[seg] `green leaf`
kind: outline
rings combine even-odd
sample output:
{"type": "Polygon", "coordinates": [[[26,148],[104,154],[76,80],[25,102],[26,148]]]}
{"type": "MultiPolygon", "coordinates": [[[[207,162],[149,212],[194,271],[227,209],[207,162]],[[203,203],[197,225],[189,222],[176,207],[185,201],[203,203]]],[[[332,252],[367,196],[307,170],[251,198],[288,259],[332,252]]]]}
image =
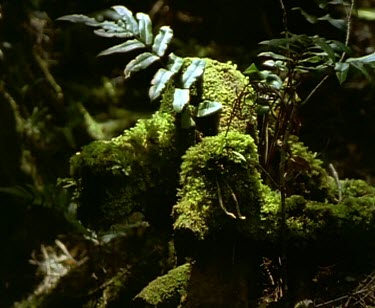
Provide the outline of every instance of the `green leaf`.
{"type": "Polygon", "coordinates": [[[370,21],[375,21],[375,8],[358,8],[357,10],[353,12],[359,19],[370,21]]]}
{"type": "Polygon", "coordinates": [[[283,60],[288,61],[286,60],[291,60],[291,59],[283,55],[277,54],[273,52],[267,51],[269,52],[260,52],[262,53],[258,54],[258,57],[267,57],[271,58],[275,60],[283,60]]]}
{"type": "Polygon", "coordinates": [[[159,57],[162,57],[167,49],[169,44],[171,41],[173,37],[173,30],[168,26],[163,26],[159,29],[159,33],[156,35],[152,49],[159,57]]]}
{"type": "Polygon", "coordinates": [[[318,20],[322,20],[327,21],[333,26],[341,30],[345,31],[346,29],[346,24],[345,20],[341,19],[337,19],[333,18],[328,14],[327,14],[323,16],[318,18],[318,20]]]}
{"type": "Polygon", "coordinates": [[[153,101],[159,97],[164,89],[166,85],[166,84],[171,78],[174,74],[174,73],[170,71],[163,68],[160,68],[154,76],[151,82],[151,86],[149,90],[149,96],[151,100],[152,101],[153,101]]]}
{"type": "Polygon", "coordinates": [[[201,102],[198,106],[197,117],[200,118],[209,116],[215,113],[220,112],[222,108],[222,104],[218,102],[214,101],[203,101],[205,102],[201,102]]]}
{"type": "Polygon", "coordinates": [[[174,94],[173,107],[176,113],[181,113],[182,111],[189,102],[190,98],[190,90],[188,89],[184,89],[176,88],[174,94]]]}
{"type": "Polygon", "coordinates": [[[353,61],[354,62],[350,62],[350,66],[360,71],[367,79],[371,81],[373,78],[372,76],[368,71],[365,65],[361,62],[353,61]]]}
{"type": "Polygon", "coordinates": [[[349,58],[345,61],[348,63],[353,62],[359,62],[365,64],[371,64],[375,63],[375,52],[374,52],[370,54],[365,56],[354,58],[349,58]]]}
{"type": "Polygon", "coordinates": [[[71,15],[67,15],[57,18],[57,20],[62,21],[67,21],[75,23],[81,23],[86,25],[89,26],[95,27],[100,26],[101,23],[96,20],[95,18],[89,17],[85,15],[77,14],[73,14],[71,15]]]}
{"type": "Polygon", "coordinates": [[[178,73],[180,70],[183,64],[183,59],[179,57],[172,53],[170,55],[169,53],[168,60],[167,68],[170,72],[171,71],[174,73],[178,73]]]}
{"type": "Polygon", "coordinates": [[[146,68],[149,66],[153,63],[160,59],[160,58],[149,52],[145,52],[136,57],[135,59],[129,62],[125,68],[124,73],[125,79],[129,78],[133,73],[137,72],[146,68]]]}
{"type": "Polygon", "coordinates": [[[184,73],[182,77],[182,85],[184,89],[189,89],[194,82],[200,77],[201,77],[203,73],[205,68],[206,62],[204,59],[193,59],[191,64],[188,67],[184,73]]]}
{"type": "Polygon", "coordinates": [[[75,23],[81,23],[91,27],[95,27],[100,28],[95,30],[94,29],[94,33],[100,36],[107,37],[113,37],[126,38],[133,37],[134,33],[130,31],[126,28],[126,25],[110,21],[99,22],[93,18],[83,15],[74,14],[70,15],[63,16],[57,19],[63,21],[69,21],[75,23]]]}
{"type": "Polygon", "coordinates": [[[348,63],[338,62],[335,65],[335,69],[336,75],[340,84],[342,84],[346,81],[348,72],[350,66],[348,63]]]}
{"type": "Polygon", "coordinates": [[[319,37],[314,37],[313,42],[317,45],[324,51],[325,51],[332,62],[335,63],[336,58],[335,53],[332,47],[323,39],[319,37]]]}
{"type": "Polygon", "coordinates": [[[293,8],[292,9],[292,10],[296,10],[300,11],[301,14],[306,20],[307,21],[312,24],[315,24],[318,20],[319,19],[315,16],[308,13],[300,7],[295,7],[293,8]]]}
{"type": "Polygon", "coordinates": [[[135,35],[139,35],[139,31],[138,24],[131,11],[125,7],[124,6],[116,5],[117,6],[112,6],[112,9],[116,11],[121,17],[123,21],[124,21],[126,25],[126,29],[131,32],[135,35]]]}
{"type": "Polygon", "coordinates": [[[140,38],[147,46],[151,45],[153,41],[152,24],[150,17],[146,14],[142,13],[138,13],[137,12],[136,17],[138,19],[139,33],[140,38]]]}
{"type": "Polygon", "coordinates": [[[258,115],[262,115],[267,114],[270,110],[270,106],[266,106],[258,105],[256,107],[256,112],[258,115]]]}
{"type": "Polygon", "coordinates": [[[134,40],[129,40],[121,44],[114,46],[102,51],[98,54],[98,56],[102,56],[111,54],[116,53],[125,53],[136,49],[143,48],[146,46],[141,42],[136,39],[132,39],[134,40]]]}
{"type": "Polygon", "coordinates": [[[267,84],[271,87],[277,89],[281,89],[281,88],[283,85],[283,83],[281,79],[278,75],[274,74],[270,73],[272,74],[268,74],[268,75],[265,79],[266,84],[267,84]]]}
{"type": "Polygon", "coordinates": [[[188,129],[195,126],[196,125],[190,113],[190,110],[187,108],[186,108],[182,111],[181,118],[181,128],[184,129],[188,129]]]}
{"type": "Polygon", "coordinates": [[[250,75],[257,74],[259,73],[259,69],[257,67],[253,62],[243,73],[245,75],[250,75]]]}

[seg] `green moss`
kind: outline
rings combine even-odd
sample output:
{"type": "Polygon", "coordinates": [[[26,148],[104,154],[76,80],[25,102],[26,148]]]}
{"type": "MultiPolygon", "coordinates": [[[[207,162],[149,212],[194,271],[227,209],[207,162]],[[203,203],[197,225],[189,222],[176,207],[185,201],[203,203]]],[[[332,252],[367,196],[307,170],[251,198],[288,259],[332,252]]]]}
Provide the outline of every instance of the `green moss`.
{"type": "MultiPolygon", "coordinates": [[[[203,76],[203,83],[193,85],[190,90],[191,99],[190,103],[196,105],[200,102],[207,100],[220,102],[223,106],[219,124],[219,131],[226,131],[228,126],[229,120],[232,114],[235,99],[237,98],[248,82],[247,78],[238,70],[235,65],[230,62],[223,63],[206,58],[206,67],[203,76]]],[[[254,106],[251,100],[247,99],[246,102],[242,102],[240,108],[234,114],[231,124],[230,129],[241,132],[245,132],[249,123],[255,123],[256,119],[255,115],[254,106]]],[[[168,83],[162,99],[160,110],[164,112],[173,113],[172,103],[173,101],[173,95],[175,88],[175,83],[168,83]]],[[[184,66],[187,67],[191,62],[193,58],[185,58],[184,66]]],[[[251,88],[247,89],[252,93],[251,88]]],[[[250,93],[247,97],[248,99],[251,95],[250,93]]]]}
{"type": "Polygon", "coordinates": [[[142,306],[143,303],[143,307],[147,306],[160,307],[177,307],[183,298],[186,296],[187,288],[190,278],[191,268],[191,264],[187,263],[176,268],[170,271],[165,275],[157,278],[148,284],[135,298],[135,302],[142,306]]]}
{"type": "Polygon", "coordinates": [[[179,202],[173,207],[173,215],[175,219],[174,230],[192,232],[197,239],[204,239],[209,235],[228,229],[234,226],[247,233],[254,233],[258,225],[261,195],[260,188],[260,176],[256,168],[258,164],[258,157],[256,147],[253,140],[250,136],[230,131],[226,137],[223,132],[217,136],[204,138],[202,142],[189,149],[184,156],[180,176],[181,189],[179,191],[179,202]]]}
{"type": "Polygon", "coordinates": [[[334,180],[322,166],[323,162],[319,159],[316,158],[316,153],[311,152],[302,142],[300,142],[296,136],[291,136],[289,143],[290,151],[289,149],[287,166],[288,176],[288,183],[289,195],[302,195],[311,200],[322,201],[326,200],[330,201],[335,199],[335,195],[337,195],[337,187],[334,180]]]}
{"type": "Polygon", "coordinates": [[[126,131],[120,136],[108,141],[96,141],[83,148],[82,152],[74,156],[71,160],[71,172],[78,185],[79,212],[81,219],[92,227],[99,228],[108,226],[119,222],[133,211],[141,211],[157,215],[168,214],[163,212],[161,208],[155,209],[156,201],[163,205],[165,211],[170,211],[171,202],[174,202],[176,185],[178,180],[178,171],[179,159],[175,144],[175,132],[174,119],[171,115],[157,112],[149,119],[139,121],[135,127],[126,131]]]}
{"type": "Polygon", "coordinates": [[[341,181],[342,191],[342,195],[343,199],[349,197],[359,197],[371,195],[374,196],[375,194],[375,187],[372,186],[366,183],[365,181],[356,179],[346,179],[341,181]]]}
{"type": "MultiPolygon", "coordinates": [[[[357,241],[368,232],[375,232],[375,196],[349,197],[343,200],[343,202],[336,204],[306,200],[304,197],[295,195],[286,199],[287,217],[287,223],[289,238],[293,241],[297,238],[305,240],[326,240],[345,237],[354,239],[354,234],[358,237],[357,241]]],[[[264,216],[265,224],[272,226],[274,221],[277,220],[278,210],[275,208],[269,208],[266,216],[264,216]]],[[[269,235],[269,240],[276,239],[270,232],[269,235]]],[[[277,233],[278,229],[269,228],[277,233]]]]}

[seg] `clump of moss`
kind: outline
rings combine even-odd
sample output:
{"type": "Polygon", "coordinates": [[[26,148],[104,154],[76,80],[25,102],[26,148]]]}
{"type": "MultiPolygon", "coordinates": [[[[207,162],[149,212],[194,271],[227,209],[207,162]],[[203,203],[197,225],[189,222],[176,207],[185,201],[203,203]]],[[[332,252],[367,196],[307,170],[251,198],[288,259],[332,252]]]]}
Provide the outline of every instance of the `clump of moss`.
{"type": "Polygon", "coordinates": [[[300,142],[296,136],[291,136],[289,143],[288,161],[287,165],[288,183],[288,195],[302,195],[311,200],[322,201],[328,200],[330,201],[334,199],[337,191],[337,188],[334,180],[322,166],[323,162],[316,157],[316,153],[311,152],[302,142],[300,142]]]}
{"type": "Polygon", "coordinates": [[[355,179],[344,179],[346,180],[341,180],[342,192],[342,198],[344,199],[348,197],[355,197],[370,196],[368,195],[374,196],[375,194],[375,187],[371,186],[364,181],[363,180],[355,179]]]}
{"type": "Polygon", "coordinates": [[[157,278],[151,282],[136,296],[134,300],[135,304],[143,307],[147,306],[160,307],[177,307],[187,294],[187,289],[190,278],[191,270],[191,264],[187,263],[176,268],[171,270],[165,275],[161,276],[157,278]]]}
{"type": "Polygon", "coordinates": [[[78,185],[79,213],[83,221],[93,228],[106,228],[112,224],[120,222],[133,211],[139,211],[158,216],[164,214],[168,217],[169,208],[175,199],[175,190],[178,180],[178,172],[179,158],[175,146],[175,132],[174,119],[172,115],[157,112],[149,119],[139,121],[135,127],[126,131],[120,136],[108,141],[96,141],[83,148],[82,152],[74,156],[71,160],[71,172],[78,185]],[[166,213],[162,210],[164,206],[166,213]]]}
{"type": "MultiPolygon", "coordinates": [[[[232,62],[223,63],[207,58],[206,65],[201,85],[198,81],[190,90],[190,104],[195,105],[205,100],[212,101],[216,101],[222,104],[222,109],[218,126],[218,131],[222,132],[227,130],[231,117],[230,130],[233,131],[245,132],[250,122],[254,124],[256,120],[254,103],[249,99],[242,101],[240,105],[233,111],[235,101],[248,83],[247,79],[237,68],[232,62]]],[[[160,110],[164,112],[174,113],[172,105],[173,99],[173,94],[176,86],[173,82],[169,82],[163,95],[160,110]]],[[[187,67],[191,63],[192,58],[184,58],[184,66],[187,67]]],[[[247,87],[248,94],[244,97],[250,98],[253,94],[252,87],[247,87]]]]}
{"type": "Polygon", "coordinates": [[[260,175],[257,170],[258,158],[256,147],[253,140],[250,136],[231,131],[227,136],[223,132],[217,136],[204,138],[202,142],[189,149],[183,157],[183,162],[181,167],[180,180],[181,188],[178,193],[179,201],[173,208],[174,224],[174,229],[178,231],[192,233],[196,239],[202,240],[225,229],[227,233],[234,229],[247,233],[255,233],[258,227],[260,217],[259,213],[261,196],[260,187],[260,175]]]}

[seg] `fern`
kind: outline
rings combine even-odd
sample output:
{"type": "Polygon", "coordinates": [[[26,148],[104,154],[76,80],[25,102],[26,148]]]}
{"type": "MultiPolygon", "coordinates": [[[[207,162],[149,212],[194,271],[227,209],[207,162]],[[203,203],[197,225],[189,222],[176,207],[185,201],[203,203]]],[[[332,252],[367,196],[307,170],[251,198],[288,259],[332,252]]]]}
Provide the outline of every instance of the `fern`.
{"type": "MultiPolygon", "coordinates": [[[[124,76],[126,80],[134,74],[149,67],[153,64],[158,62],[162,67],[157,70],[152,79],[149,91],[149,96],[151,101],[155,101],[159,99],[169,81],[173,80],[181,87],[175,89],[173,106],[176,113],[182,113],[184,118],[190,117],[190,112],[186,109],[190,102],[190,87],[201,78],[205,70],[206,62],[204,59],[194,59],[182,74],[182,70],[184,59],[172,53],[167,53],[168,49],[173,37],[173,30],[168,26],[161,26],[155,38],[153,34],[152,22],[149,16],[143,13],[138,13],[134,16],[130,10],[123,6],[113,6],[113,20],[100,22],[93,18],[83,15],[77,14],[62,16],[58,20],[82,23],[88,26],[95,28],[94,33],[100,36],[123,38],[125,42],[111,47],[100,52],[97,56],[105,56],[117,53],[125,53],[136,50],[141,52],[124,67],[124,76]]],[[[221,104],[217,102],[209,103],[205,102],[198,105],[196,114],[201,117],[213,114],[221,110],[221,104]]],[[[189,119],[184,123],[191,123],[187,126],[195,125],[193,119],[189,119]]]]}

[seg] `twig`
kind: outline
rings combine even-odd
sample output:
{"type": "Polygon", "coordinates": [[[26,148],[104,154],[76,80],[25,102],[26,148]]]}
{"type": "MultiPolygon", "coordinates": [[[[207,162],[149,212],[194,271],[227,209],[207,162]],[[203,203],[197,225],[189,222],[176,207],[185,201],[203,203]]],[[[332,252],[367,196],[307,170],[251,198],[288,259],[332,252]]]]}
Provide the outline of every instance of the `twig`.
{"type": "Polygon", "coordinates": [[[342,199],[342,186],[337,172],[332,163],[330,163],[329,166],[329,168],[333,177],[335,180],[337,186],[338,192],[338,197],[339,203],[342,199]]]}
{"type": "Polygon", "coordinates": [[[216,177],[216,182],[218,197],[220,206],[225,213],[226,214],[231,217],[235,219],[237,219],[237,217],[232,213],[226,210],[225,206],[224,206],[222,198],[221,189],[217,179],[216,177]]]}
{"type": "Polygon", "coordinates": [[[331,75],[325,75],[322,79],[309,94],[301,104],[301,106],[307,103],[315,93],[323,84],[329,77],[331,75]]]}
{"type": "MultiPolygon", "coordinates": [[[[354,8],[355,0],[351,0],[351,3],[349,11],[347,15],[347,28],[345,42],[345,46],[348,46],[350,38],[351,30],[351,23],[352,13],[354,8]]],[[[346,53],[344,50],[343,54],[342,54],[339,62],[341,62],[344,60],[346,53]]]]}
{"type": "Polygon", "coordinates": [[[237,198],[230,185],[225,181],[225,182],[229,189],[231,193],[231,195],[235,203],[236,207],[237,214],[239,219],[244,220],[246,219],[246,216],[244,216],[241,214],[239,204],[237,198]]]}

